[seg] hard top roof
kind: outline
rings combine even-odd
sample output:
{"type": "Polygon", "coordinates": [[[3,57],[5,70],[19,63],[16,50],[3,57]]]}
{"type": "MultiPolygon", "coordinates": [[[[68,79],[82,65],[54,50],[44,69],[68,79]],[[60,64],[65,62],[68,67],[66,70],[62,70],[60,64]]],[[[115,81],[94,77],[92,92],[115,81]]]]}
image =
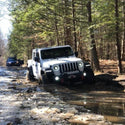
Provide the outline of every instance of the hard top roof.
{"type": "Polygon", "coordinates": [[[63,46],[54,46],[50,47],[40,48],[33,49],[33,51],[38,50],[47,50],[57,48],[61,48],[68,47],[72,47],[69,45],[65,45],[63,46]]]}

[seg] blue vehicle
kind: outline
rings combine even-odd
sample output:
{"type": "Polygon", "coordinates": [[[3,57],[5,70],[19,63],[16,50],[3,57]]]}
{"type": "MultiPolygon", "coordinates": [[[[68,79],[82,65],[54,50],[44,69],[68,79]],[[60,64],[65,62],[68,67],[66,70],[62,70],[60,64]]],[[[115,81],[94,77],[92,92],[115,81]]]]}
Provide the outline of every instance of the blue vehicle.
{"type": "Polygon", "coordinates": [[[14,57],[8,57],[7,61],[6,62],[6,66],[20,66],[21,65],[19,61],[14,57]]]}

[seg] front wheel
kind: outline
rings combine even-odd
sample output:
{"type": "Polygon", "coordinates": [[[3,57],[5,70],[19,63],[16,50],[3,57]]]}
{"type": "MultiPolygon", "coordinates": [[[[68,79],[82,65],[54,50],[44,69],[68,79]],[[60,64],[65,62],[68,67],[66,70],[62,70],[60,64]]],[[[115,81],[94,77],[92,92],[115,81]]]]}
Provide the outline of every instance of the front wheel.
{"type": "Polygon", "coordinates": [[[85,68],[84,72],[85,70],[86,73],[86,75],[85,79],[86,83],[92,84],[95,83],[95,77],[92,69],[90,68],[85,68]]]}
{"type": "Polygon", "coordinates": [[[48,82],[48,80],[45,75],[42,75],[42,78],[38,80],[39,84],[47,84],[48,82]]]}

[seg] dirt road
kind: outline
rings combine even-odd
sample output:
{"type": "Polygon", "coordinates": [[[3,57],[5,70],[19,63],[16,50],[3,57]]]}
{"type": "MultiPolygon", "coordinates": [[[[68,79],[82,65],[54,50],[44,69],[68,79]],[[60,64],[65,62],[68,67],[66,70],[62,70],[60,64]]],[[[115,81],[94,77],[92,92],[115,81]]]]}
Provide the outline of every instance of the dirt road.
{"type": "Polygon", "coordinates": [[[26,77],[26,71],[24,68],[16,67],[12,67],[8,68],[4,67],[0,67],[0,125],[86,125],[84,124],[91,125],[125,125],[125,96],[124,87],[118,84],[119,81],[112,81],[117,76],[103,75],[98,75],[96,78],[96,83],[91,85],[83,84],[85,85],[75,85],[71,86],[52,84],[42,85],[38,85],[37,81],[30,82],[26,80],[25,75],[26,77]]]}

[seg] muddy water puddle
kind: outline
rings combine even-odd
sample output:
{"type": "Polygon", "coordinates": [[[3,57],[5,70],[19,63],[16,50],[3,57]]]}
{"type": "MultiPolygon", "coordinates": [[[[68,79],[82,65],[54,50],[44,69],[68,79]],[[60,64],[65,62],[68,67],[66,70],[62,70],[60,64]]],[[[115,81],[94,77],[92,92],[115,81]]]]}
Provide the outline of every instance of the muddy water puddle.
{"type": "MultiPolygon", "coordinates": [[[[56,86],[51,85],[50,87],[45,87],[46,91],[48,91],[57,96],[68,104],[73,105],[71,106],[76,106],[77,110],[80,112],[94,113],[97,114],[104,116],[106,120],[111,122],[115,124],[124,125],[125,123],[125,93],[120,91],[115,92],[113,91],[87,91],[86,93],[86,90],[82,89],[82,87],[75,89],[74,87],[58,86],[54,87],[56,86]]],[[[84,86],[83,87],[84,89],[84,86]]]]}
{"type": "Polygon", "coordinates": [[[122,96],[120,100],[120,97],[113,98],[115,97],[107,97],[110,95],[106,94],[108,96],[106,97],[98,97],[100,98],[92,97],[95,95],[90,95],[89,97],[85,96],[83,96],[83,100],[76,100],[68,101],[66,102],[72,105],[77,105],[82,106],[87,109],[91,112],[102,115],[109,121],[113,122],[114,123],[125,124],[125,100],[122,96]]]}

